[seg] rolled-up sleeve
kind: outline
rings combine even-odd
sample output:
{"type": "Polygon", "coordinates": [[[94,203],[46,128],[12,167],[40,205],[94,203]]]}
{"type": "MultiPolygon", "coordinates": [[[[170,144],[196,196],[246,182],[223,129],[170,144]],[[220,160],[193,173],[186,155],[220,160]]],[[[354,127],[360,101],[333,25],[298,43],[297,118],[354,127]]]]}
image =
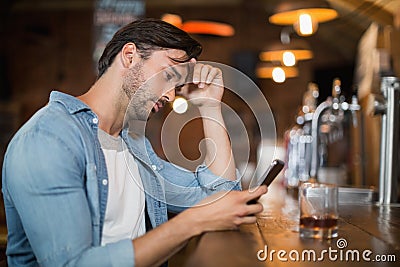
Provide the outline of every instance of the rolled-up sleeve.
{"type": "MultiPolygon", "coordinates": [[[[197,180],[199,181],[199,185],[204,188],[206,188],[212,191],[224,191],[237,190],[241,190],[241,186],[240,179],[234,180],[230,180],[217,176],[210,171],[205,165],[199,165],[196,170],[194,174],[197,180]]],[[[240,177],[239,171],[237,169],[236,172],[236,177],[240,177]]]]}
{"type": "Polygon", "coordinates": [[[160,177],[163,181],[165,189],[166,198],[168,206],[168,210],[172,212],[180,212],[185,209],[193,206],[206,197],[220,191],[241,190],[241,185],[239,172],[237,170],[237,180],[230,180],[216,175],[209,170],[206,166],[202,165],[198,166],[195,173],[174,164],[158,159],[159,165],[163,167],[159,171],[160,177]]]}

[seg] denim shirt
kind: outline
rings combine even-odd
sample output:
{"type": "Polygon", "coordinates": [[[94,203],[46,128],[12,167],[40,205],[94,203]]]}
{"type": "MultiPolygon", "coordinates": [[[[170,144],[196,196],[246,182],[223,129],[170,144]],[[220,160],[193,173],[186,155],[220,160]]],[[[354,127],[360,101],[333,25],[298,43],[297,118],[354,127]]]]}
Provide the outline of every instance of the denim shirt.
{"type": "MultiPolygon", "coordinates": [[[[7,257],[9,266],[134,266],[134,250],[131,239],[127,239],[101,246],[102,231],[107,202],[108,184],[106,164],[97,135],[98,127],[98,118],[92,110],[77,98],[58,92],[51,92],[49,103],[35,114],[15,135],[9,145],[4,159],[2,188],[5,206],[8,232],[7,257]]],[[[132,135],[126,130],[122,130],[121,135],[131,153],[137,161],[145,192],[147,208],[152,226],[155,227],[167,221],[167,209],[173,212],[179,212],[192,205],[209,195],[221,190],[240,190],[240,182],[223,179],[213,174],[204,166],[199,166],[194,173],[176,166],[159,158],[145,137],[132,135]]]]}

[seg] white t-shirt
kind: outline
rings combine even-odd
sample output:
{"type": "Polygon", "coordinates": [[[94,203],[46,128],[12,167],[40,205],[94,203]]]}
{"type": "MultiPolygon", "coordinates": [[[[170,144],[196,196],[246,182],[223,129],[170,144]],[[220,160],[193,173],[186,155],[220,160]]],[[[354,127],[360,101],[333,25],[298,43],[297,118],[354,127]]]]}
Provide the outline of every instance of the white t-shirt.
{"type": "Polygon", "coordinates": [[[102,236],[102,245],[115,242],[125,238],[133,239],[142,235],[146,232],[145,221],[145,195],[143,189],[142,183],[137,164],[132,156],[129,152],[125,143],[120,136],[114,137],[99,129],[98,135],[105,158],[108,175],[108,197],[102,236]]]}

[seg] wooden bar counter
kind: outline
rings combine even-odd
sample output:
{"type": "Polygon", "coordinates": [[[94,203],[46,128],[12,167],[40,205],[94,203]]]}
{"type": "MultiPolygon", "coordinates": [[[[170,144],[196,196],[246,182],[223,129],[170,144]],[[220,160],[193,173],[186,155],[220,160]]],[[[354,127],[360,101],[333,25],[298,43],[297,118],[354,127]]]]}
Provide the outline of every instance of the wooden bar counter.
{"type": "Polygon", "coordinates": [[[400,266],[400,205],[381,206],[374,204],[345,204],[339,205],[339,237],[328,240],[308,239],[300,238],[298,225],[299,215],[297,196],[289,193],[278,184],[274,183],[270,186],[268,193],[260,199],[265,211],[258,215],[257,224],[243,226],[237,231],[210,232],[191,240],[188,245],[170,260],[169,267],[197,267],[294,266],[400,266]]]}

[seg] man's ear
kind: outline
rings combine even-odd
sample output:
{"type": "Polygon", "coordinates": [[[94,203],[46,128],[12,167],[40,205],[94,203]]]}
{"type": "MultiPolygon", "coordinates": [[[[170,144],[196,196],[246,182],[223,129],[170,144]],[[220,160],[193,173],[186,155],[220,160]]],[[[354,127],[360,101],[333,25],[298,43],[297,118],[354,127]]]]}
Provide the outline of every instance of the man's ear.
{"type": "Polygon", "coordinates": [[[137,52],[137,48],[135,44],[131,42],[130,43],[126,43],[121,50],[121,55],[120,53],[121,61],[122,65],[127,68],[129,68],[137,63],[140,58],[137,52]]]}

